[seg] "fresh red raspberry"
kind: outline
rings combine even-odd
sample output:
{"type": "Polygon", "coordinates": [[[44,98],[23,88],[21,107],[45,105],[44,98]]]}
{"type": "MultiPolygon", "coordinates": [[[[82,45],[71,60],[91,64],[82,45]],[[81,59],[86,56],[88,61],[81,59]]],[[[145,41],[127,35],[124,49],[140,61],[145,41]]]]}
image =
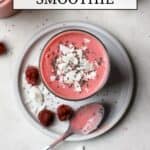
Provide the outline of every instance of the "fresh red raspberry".
{"type": "Polygon", "coordinates": [[[52,111],[45,109],[41,111],[40,111],[38,115],[38,118],[41,124],[46,127],[50,126],[53,122],[54,120],[54,113],[52,111]]]}
{"type": "Polygon", "coordinates": [[[72,108],[70,106],[66,105],[62,104],[64,105],[60,105],[57,109],[57,114],[60,121],[65,121],[71,119],[71,117],[72,117],[74,112],[72,108]]]}
{"type": "Polygon", "coordinates": [[[4,43],[0,42],[0,55],[4,54],[5,52],[6,54],[7,49],[4,43]]]}
{"type": "Polygon", "coordinates": [[[28,66],[25,72],[26,79],[28,83],[34,86],[34,85],[38,85],[39,81],[39,72],[37,68],[33,66],[28,66]]]}

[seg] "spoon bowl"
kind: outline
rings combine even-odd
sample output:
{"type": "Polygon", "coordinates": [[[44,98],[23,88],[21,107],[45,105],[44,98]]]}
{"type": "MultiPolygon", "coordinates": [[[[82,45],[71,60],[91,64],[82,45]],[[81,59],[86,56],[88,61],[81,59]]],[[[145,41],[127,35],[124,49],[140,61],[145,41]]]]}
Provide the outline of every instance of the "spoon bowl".
{"type": "Polygon", "coordinates": [[[65,139],[73,134],[78,134],[85,135],[90,134],[90,133],[95,131],[98,128],[104,117],[104,114],[105,110],[103,106],[99,103],[91,103],[93,104],[88,104],[78,109],[75,114],[70,121],[68,130],[58,139],[52,144],[45,149],[46,150],[52,150],[56,145],[65,140],[65,139]]]}

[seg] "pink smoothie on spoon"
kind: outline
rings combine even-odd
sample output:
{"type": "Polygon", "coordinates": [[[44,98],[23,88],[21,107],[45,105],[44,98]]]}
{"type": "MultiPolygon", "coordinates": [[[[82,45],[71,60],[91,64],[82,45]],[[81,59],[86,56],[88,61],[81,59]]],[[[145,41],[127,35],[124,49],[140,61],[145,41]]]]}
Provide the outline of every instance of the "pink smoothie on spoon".
{"type": "Polygon", "coordinates": [[[83,31],[75,30],[73,31],[65,31],[55,36],[48,42],[43,51],[41,55],[40,62],[40,71],[43,81],[47,87],[49,89],[55,94],[60,97],[65,99],[72,100],[79,100],[84,99],[92,95],[102,88],[108,79],[110,67],[109,59],[105,48],[101,41],[97,38],[91,34],[83,31]]]}
{"type": "Polygon", "coordinates": [[[56,145],[63,141],[71,135],[74,134],[86,135],[91,133],[95,131],[100,125],[101,124],[104,117],[105,109],[100,103],[91,103],[93,104],[88,104],[80,108],[76,111],[74,115],[70,121],[68,130],[59,138],[50,145],[43,149],[46,150],[50,150],[54,148],[55,148],[56,145]]]}

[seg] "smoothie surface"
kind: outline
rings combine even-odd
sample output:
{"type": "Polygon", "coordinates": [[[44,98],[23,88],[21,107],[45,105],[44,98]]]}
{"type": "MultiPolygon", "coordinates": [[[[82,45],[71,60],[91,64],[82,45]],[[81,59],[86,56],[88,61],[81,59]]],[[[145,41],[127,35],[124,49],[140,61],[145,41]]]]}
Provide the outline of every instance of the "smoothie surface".
{"type": "Polygon", "coordinates": [[[43,51],[41,55],[40,64],[40,70],[41,76],[44,82],[48,89],[49,89],[56,95],[62,98],[70,100],[80,100],[88,97],[92,95],[96,92],[103,87],[108,77],[110,67],[109,63],[109,59],[106,50],[103,45],[101,41],[91,34],[87,32],[76,30],[72,30],[74,31],[65,31],[56,35],[48,42],[43,51]],[[94,64],[95,62],[97,63],[96,72],[96,77],[93,79],[87,81],[83,84],[82,85],[81,89],[83,89],[79,92],[75,91],[73,87],[66,84],[64,84],[60,83],[57,79],[53,81],[49,80],[51,76],[55,76],[56,72],[54,65],[55,61],[60,54],[59,50],[59,46],[60,44],[69,45],[67,44],[72,44],[77,48],[85,47],[84,52],[88,61],[94,64]]]}

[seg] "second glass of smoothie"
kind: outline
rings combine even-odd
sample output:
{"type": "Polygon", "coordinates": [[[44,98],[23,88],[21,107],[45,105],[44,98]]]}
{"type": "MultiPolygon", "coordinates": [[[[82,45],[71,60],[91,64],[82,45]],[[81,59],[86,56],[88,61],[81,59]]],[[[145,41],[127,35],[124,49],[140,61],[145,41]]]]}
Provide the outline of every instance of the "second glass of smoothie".
{"type": "Polygon", "coordinates": [[[13,1],[11,0],[0,0],[0,18],[5,18],[13,15],[17,12],[14,10],[13,9],[13,1]]]}

